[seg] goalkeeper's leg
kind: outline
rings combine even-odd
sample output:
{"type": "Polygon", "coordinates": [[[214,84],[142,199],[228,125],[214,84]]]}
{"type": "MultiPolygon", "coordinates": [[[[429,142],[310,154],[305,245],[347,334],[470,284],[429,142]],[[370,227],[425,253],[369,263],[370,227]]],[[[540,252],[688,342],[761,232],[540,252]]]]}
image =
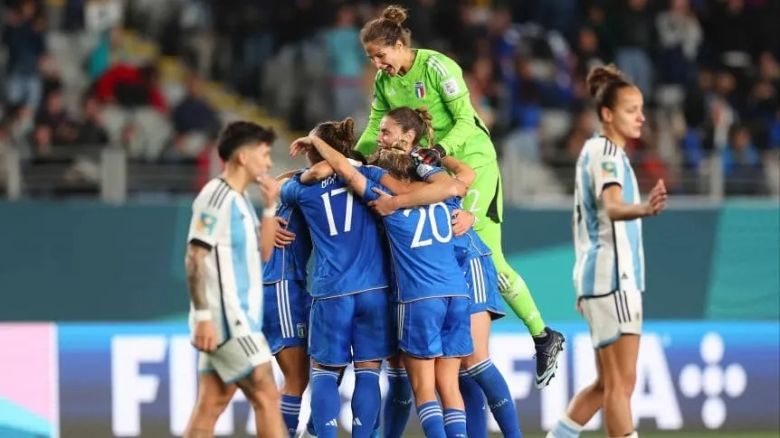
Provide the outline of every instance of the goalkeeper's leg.
{"type": "Polygon", "coordinates": [[[471,186],[463,204],[464,208],[472,212],[477,218],[473,228],[492,252],[492,258],[498,272],[500,292],[506,303],[523,322],[534,339],[537,355],[537,387],[544,387],[552,377],[557,366],[557,358],[562,350],[563,336],[558,332],[547,328],[527,285],[521,276],[506,262],[501,245],[501,224],[503,209],[501,181],[497,163],[492,164],[474,169],[477,177],[471,186]]]}

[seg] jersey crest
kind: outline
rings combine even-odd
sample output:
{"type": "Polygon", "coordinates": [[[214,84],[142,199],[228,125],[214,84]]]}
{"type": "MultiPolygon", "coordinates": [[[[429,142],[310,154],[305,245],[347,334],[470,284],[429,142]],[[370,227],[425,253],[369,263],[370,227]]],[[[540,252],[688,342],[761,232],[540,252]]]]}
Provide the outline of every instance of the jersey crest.
{"type": "Polygon", "coordinates": [[[418,99],[422,99],[426,96],[426,91],[425,86],[423,82],[416,82],[415,85],[415,94],[418,99]]]}

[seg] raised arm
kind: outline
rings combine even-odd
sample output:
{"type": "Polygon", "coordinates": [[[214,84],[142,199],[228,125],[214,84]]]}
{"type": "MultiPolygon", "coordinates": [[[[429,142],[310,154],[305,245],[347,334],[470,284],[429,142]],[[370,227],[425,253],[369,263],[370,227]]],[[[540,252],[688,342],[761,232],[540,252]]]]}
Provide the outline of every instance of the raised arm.
{"type": "Polygon", "coordinates": [[[350,162],[347,157],[334,149],[327,143],[317,136],[309,136],[308,139],[310,143],[333,169],[347,184],[355,193],[361,196],[365,193],[367,183],[365,178],[350,162]]]}
{"type": "Polygon", "coordinates": [[[315,182],[320,181],[333,174],[334,170],[327,161],[321,161],[313,165],[302,174],[300,178],[301,183],[306,184],[311,184],[315,182]]]}
{"type": "Polygon", "coordinates": [[[260,192],[264,206],[260,226],[260,237],[261,257],[264,262],[270,259],[274,246],[277,226],[277,222],[275,216],[280,189],[280,182],[277,180],[267,175],[263,175],[257,178],[260,188],[260,192]]]}
{"type": "MultiPolygon", "coordinates": [[[[441,171],[432,175],[427,178],[427,183],[420,184],[416,183],[413,190],[394,196],[383,195],[378,199],[369,203],[379,215],[388,215],[399,209],[431,204],[443,201],[451,197],[465,197],[467,186],[460,181],[450,176],[445,172],[441,171]]],[[[381,181],[382,184],[395,191],[391,185],[386,184],[385,178],[390,175],[386,175],[381,181]]]]}
{"type": "Polygon", "coordinates": [[[442,160],[442,165],[454,174],[454,178],[460,181],[468,187],[471,185],[476,177],[475,173],[471,167],[457,159],[450,156],[445,156],[442,160]]]}

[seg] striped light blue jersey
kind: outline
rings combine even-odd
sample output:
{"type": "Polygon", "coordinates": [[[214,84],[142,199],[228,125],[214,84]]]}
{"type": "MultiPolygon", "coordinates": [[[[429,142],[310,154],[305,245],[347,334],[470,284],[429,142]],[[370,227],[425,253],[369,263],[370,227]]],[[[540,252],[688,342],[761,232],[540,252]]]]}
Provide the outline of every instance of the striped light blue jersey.
{"type": "Polygon", "coordinates": [[[292,243],[281,248],[274,247],[270,259],[264,264],[263,277],[264,284],[274,283],[283,280],[306,280],[306,266],[312,250],[312,245],[308,227],[301,212],[282,201],[276,211],[276,216],[285,220],[287,224],[284,228],[289,231],[295,233],[296,237],[292,243]]]}
{"type": "Polygon", "coordinates": [[[644,256],[641,219],[625,221],[613,221],[608,218],[601,199],[602,192],[607,185],[616,184],[622,186],[623,202],[627,204],[637,204],[641,202],[635,174],[623,149],[615,145],[604,136],[587,140],[577,161],[574,201],[573,231],[576,259],[573,271],[573,280],[578,296],[602,295],[617,290],[633,290],[644,291],[644,256]]]}
{"type": "MultiPolygon", "coordinates": [[[[259,221],[254,208],[246,195],[235,191],[221,178],[215,178],[208,182],[194,200],[192,208],[193,213],[187,241],[210,250],[205,260],[206,272],[206,292],[209,308],[221,343],[231,337],[243,336],[251,332],[260,332],[262,321],[262,270],[258,231],[259,221]]],[[[190,319],[191,328],[194,324],[191,308],[190,319]]]]}
{"type": "MultiPolygon", "coordinates": [[[[400,210],[383,218],[390,245],[391,260],[396,281],[394,289],[395,299],[402,304],[432,297],[463,296],[468,298],[469,294],[464,275],[455,256],[455,247],[450,219],[452,213],[446,203],[442,202],[424,206],[400,210]]],[[[363,198],[369,202],[379,197],[372,189],[376,187],[387,193],[393,193],[380,184],[381,172],[369,174],[364,172],[368,180],[363,198]]]]}
{"type": "Polygon", "coordinates": [[[352,193],[341,178],[334,175],[320,182],[310,185],[301,184],[299,176],[293,177],[281,187],[281,201],[298,208],[302,213],[309,228],[314,248],[315,264],[311,279],[310,293],[315,298],[328,298],[388,287],[386,255],[379,227],[379,221],[369,209],[360,201],[355,201],[352,193]]]}

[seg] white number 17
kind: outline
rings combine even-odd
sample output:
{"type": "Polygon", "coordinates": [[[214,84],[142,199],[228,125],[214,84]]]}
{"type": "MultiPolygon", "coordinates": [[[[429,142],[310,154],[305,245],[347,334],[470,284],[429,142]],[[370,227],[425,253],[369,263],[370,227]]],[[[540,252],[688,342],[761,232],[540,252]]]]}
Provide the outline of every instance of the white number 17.
{"type": "Polygon", "coordinates": [[[330,198],[339,194],[346,193],[347,197],[345,219],[343,232],[349,232],[351,229],[352,216],[353,200],[353,194],[345,187],[332,190],[321,195],[325,208],[326,215],[329,227],[330,236],[334,236],[338,234],[332,209],[330,198]]]}

